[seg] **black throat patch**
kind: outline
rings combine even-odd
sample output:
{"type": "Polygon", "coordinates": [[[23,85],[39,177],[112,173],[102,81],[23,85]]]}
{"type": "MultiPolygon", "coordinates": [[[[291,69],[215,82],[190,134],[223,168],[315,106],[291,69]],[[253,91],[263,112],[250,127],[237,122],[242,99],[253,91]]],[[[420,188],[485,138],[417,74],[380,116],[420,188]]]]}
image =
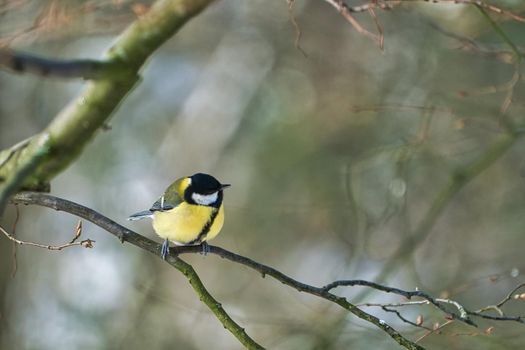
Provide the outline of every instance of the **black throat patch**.
{"type": "Polygon", "coordinates": [[[216,218],[220,209],[214,207],[210,218],[207,223],[206,223],[197,237],[197,238],[187,243],[187,245],[196,245],[201,244],[208,233],[216,218]]]}

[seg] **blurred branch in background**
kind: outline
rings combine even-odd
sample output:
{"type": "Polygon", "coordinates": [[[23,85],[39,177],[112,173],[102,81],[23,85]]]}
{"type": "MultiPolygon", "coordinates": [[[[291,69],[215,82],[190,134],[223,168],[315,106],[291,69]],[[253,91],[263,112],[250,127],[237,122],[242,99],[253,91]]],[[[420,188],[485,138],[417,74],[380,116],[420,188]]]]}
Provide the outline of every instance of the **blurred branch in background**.
{"type": "Polygon", "coordinates": [[[386,266],[376,280],[383,281],[402,264],[411,258],[411,254],[428,236],[432,231],[432,229],[444,210],[447,206],[463,187],[464,187],[500,158],[509,148],[513,146],[518,139],[525,134],[517,131],[513,134],[500,134],[484,154],[470,164],[455,169],[450,177],[449,183],[440,190],[431,204],[424,217],[413,231],[404,240],[391,258],[391,263],[386,266]]]}
{"type": "MultiPolygon", "coordinates": [[[[500,133],[484,153],[476,160],[467,165],[459,167],[452,171],[449,182],[436,196],[426,213],[424,217],[412,232],[408,234],[398,249],[391,258],[391,263],[386,266],[379,275],[376,280],[380,282],[384,280],[402,264],[407,260],[411,258],[411,254],[422,244],[432,231],[432,229],[444,210],[460,190],[482,173],[505,154],[524,134],[523,126],[516,126],[510,119],[506,117],[506,113],[511,103],[517,83],[521,80],[521,65],[524,55],[493,19],[488,16],[485,9],[501,13],[492,7],[478,1],[460,1],[456,3],[466,3],[475,5],[498,35],[512,50],[515,71],[511,79],[501,90],[507,92],[500,108],[499,120],[504,129],[504,133],[500,133]]],[[[485,54],[485,50],[478,50],[479,46],[474,41],[440,30],[444,34],[467,43],[481,53],[485,54]]],[[[407,106],[406,107],[413,108],[413,106],[407,106]]]]}
{"type": "Polygon", "coordinates": [[[46,77],[72,78],[93,79],[113,79],[124,78],[128,75],[134,73],[129,71],[128,67],[120,62],[114,61],[80,60],[72,60],[50,59],[6,49],[0,49],[0,66],[11,70],[17,73],[30,73],[46,77]]]}
{"type": "Polygon", "coordinates": [[[51,38],[59,36],[92,35],[119,32],[128,23],[147,12],[148,8],[146,4],[149,0],[139,3],[124,0],[108,1],[68,1],[52,0],[42,1],[20,0],[9,0],[0,2],[0,15],[11,15],[16,12],[23,13],[29,8],[33,8],[37,14],[33,17],[23,16],[14,20],[8,34],[0,36],[0,48],[38,41],[45,37],[51,38]],[[91,23],[85,19],[98,11],[104,13],[110,20],[105,19],[99,20],[100,23],[91,23]],[[130,7],[128,13],[123,15],[121,9],[130,7]]]}
{"type": "MultiPolygon", "coordinates": [[[[426,2],[434,4],[446,4],[469,5],[474,6],[484,11],[485,10],[498,14],[519,22],[525,23],[525,18],[518,15],[512,12],[479,0],[375,0],[365,4],[353,6],[348,5],[344,0],[322,0],[335,8],[354,28],[357,32],[366,36],[379,43],[381,50],[384,46],[384,32],[374,10],[376,9],[385,10],[390,10],[403,3],[407,3],[426,2]],[[352,14],[359,14],[367,11],[376,26],[377,34],[372,33],[361,25],[352,14]]],[[[300,31],[297,31],[297,35],[296,46],[299,47],[298,42],[300,38],[300,31]]],[[[293,4],[293,1],[289,1],[289,4],[293,4]]],[[[298,26],[294,23],[296,28],[298,26]]]]}
{"type": "MultiPolygon", "coordinates": [[[[167,40],[186,22],[205,8],[212,0],[191,1],[187,0],[158,0],[149,11],[133,23],[107,52],[107,65],[125,67],[128,73],[118,77],[89,82],[83,93],[68,105],[48,126],[45,130],[31,139],[25,147],[15,150],[5,150],[0,153],[0,179],[4,179],[0,186],[0,213],[2,213],[8,197],[21,186],[28,189],[44,189],[53,177],[75,160],[87,143],[109,118],[112,113],[137,82],[140,69],[148,57],[162,44],[167,40]]],[[[31,59],[33,63],[42,63],[41,60],[31,59]]],[[[102,62],[97,65],[106,66],[102,62]]]]}

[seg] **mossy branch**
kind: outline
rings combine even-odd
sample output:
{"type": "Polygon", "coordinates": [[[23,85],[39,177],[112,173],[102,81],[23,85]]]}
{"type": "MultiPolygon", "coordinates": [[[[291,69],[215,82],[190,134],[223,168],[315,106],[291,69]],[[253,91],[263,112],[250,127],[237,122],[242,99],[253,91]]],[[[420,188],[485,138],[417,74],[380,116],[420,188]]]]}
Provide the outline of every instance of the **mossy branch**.
{"type": "MultiPolygon", "coordinates": [[[[55,209],[55,210],[68,212],[93,223],[119,238],[123,242],[127,242],[138,247],[154,254],[160,258],[160,245],[155,242],[124,227],[93,210],[73,202],[42,193],[22,192],[14,195],[11,202],[19,204],[34,204],[55,209]]],[[[246,349],[265,349],[247,334],[244,329],[235,322],[228,314],[221,305],[208,291],[191,265],[187,263],[174,254],[170,254],[165,261],[181,272],[187,279],[201,301],[210,309],[225,328],[233,334],[246,349]]]]}
{"type": "MultiPolygon", "coordinates": [[[[349,311],[359,318],[377,327],[386,333],[400,345],[407,349],[414,350],[425,350],[421,346],[408,339],[384,321],[362,310],[344,298],[331,293],[327,287],[315,287],[296,280],[271,267],[261,264],[243,256],[238,255],[218,247],[210,246],[210,252],[234,262],[247,266],[259,272],[263,275],[268,275],[285,284],[299,291],[313,295],[334,303],[349,311]]],[[[43,206],[70,213],[93,223],[119,238],[123,242],[127,242],[152,253],[160,258],[161,245],[122,226],[93,210],[73,202],[42,193],[22,192],[13,196],[12,202],[16,204],[30,204],[43,206]]],[[[180,254],[200,252],[202,248],[198,246],[172,247],[166,261],[184,274],[199,297],[210,309],[224,326],[248,349],[262,349],[262,347],[249,337],[241,326],[234,322],[222,307],[209,293],[192,267],[177,256],[180,254]]]]}
{"type": "Polygon", "coordinates": [[[246,349],[265,349],[257,343],[246,333],[244,329],[235,322],[223,308],[221,304],[210,294],[191,265],[176,256],[169,255],[166,260],[168,263],[184,274],[190,284],[203,303],[207,305],[219,321],[223,324],[224,328],[231,332],[246,349]]]}
{"type": "MultiPolygon", "coordinates": [[[[412,305],[431,305],[445,314],[447,319],[459,321],[470,326],[478,327],[472,318],[478,318],[495,321],[525,323],[524,315],[506,315],[501,307],[511,300],[517,297],[521,299],[523,294],[515,294],[518,290],[525,287],[525,283],[521,283],[513,289],[499,302],[474,311],[451,299],[437,298],[421,290],[405,290],[364,280],[338,280],[321,287],[317,287],[298,281],[275,269],[246,257],[216,246],[209,246],[209,253],[247,267],[260,273],[262,277],[270,276],[285,285],[305,293],[316,296],[336,304],[349,311],[357,317],[378,327],[406,349],[424,349],[423,347],[405,337],[385,322],[366,312],[343,297],[334,294],[332,290],[339,287],[365,287],[369,290],[374,290],[397,295],[404,297],[407,301],[383,304],[379,303],[367,303],[359,306],[378,306],[387,312],[394,312],[400,320],[413,326],[432,331],[432,329],[406,319],[400,313],[388,308],[412,305]],[[496,311],[499,315],[492,315],[485,313],[490,310],[496,311]],[[454,309],[450,310],[447,306],[453,305],[454,309]]],[[[161,245],[130,230],[91,209],[73,202],[42,193],[22,192],[13,197],[12,202],[16,204],[29,204],[38,205],[69,213],[92,222],[117,237],[123,242],[127,242],[152,253],[160,258],[161,245]]],[[[248,349],[262,349],[226,312],[221,305],[206,289],[193,267],[178,257],[182,254],[202,252],[202,246],[178,246],[170,248],[170,253],[166,261],[178,270],[183,273],[199,297],[201,301],[205,303],[223,325],[248,349]]]]}
{"type": "Polygon", "coordinates": [[[24,147],[0,151],[0,214],[2,213],[8,197],[20,188],[38,190],[47,188],[50,180],[75,160],[95,134],[106,122],[139,80],[139,70],[154,51],[172,36],[190,19],[210,4],[214,0],[158,0],[147,13],[130,25],[104,55],[104,67],[108,70],[118,67],[118,74],[108,74],[102,79],[88,82],[83,92],[57,115],[45,130],[31,138],[24,147]],[[29,165],[31,165],[31,171],[27,171],[29,165]]]}

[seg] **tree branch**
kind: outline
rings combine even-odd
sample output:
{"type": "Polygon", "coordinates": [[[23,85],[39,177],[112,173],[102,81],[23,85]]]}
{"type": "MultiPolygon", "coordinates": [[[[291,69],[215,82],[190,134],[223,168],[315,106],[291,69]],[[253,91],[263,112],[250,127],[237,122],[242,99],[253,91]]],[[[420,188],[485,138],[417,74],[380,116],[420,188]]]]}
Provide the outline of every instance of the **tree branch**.
{"type": "MultiPolygon", "coordinates": [[[[132,231],[124,227],[93,210],[79,204],[42,193],[30,192],[22,192],[12,197],[12,202],[16,204],[33,204],[43,206],[57,210],[67,212],[89,221],[97,225],[118,238],[123,242],[127,242],[152,253],[160,258],[160,245],[155,242],[132,231]]],[[[176,254],[172,254],[165,260],[171,265],[181,272],[186,278],[197,294],[202,302],[206,304],[224,326],[229,331],[248,349],[264,349],[263,347],[250,338],[243,328],[238,325],[226,312],[218,301],[214,299],[206,289],[199,277],[191,265],[182,260],[176,254]]]]}
{"type": "MultiPolygon", "coordinates": [[[[260,273],[262,277],[270,276],[284,284],[295,289],[321,298],[337,304],[362,319],[377,326],[389,335],[401,345],[408,349],[423,349],[422,347],[409,340],[379,318],[365,312],[344,298],[331,293],[332,289],[339,287],[362,286],[388,293],[396,294],[409,299],[421,297],[422,301],[384,304],[364,304],[364,306],[381,306],[385,311],[399,314],[391,309],[386,310],[385,308],[419,304],[431,304],[446,314],[449,318],[460,321],[472,326],[477,326],[470,318],[475,317],[497,321],[512,321],[525,324],[524,316],[507,316],[500,309],[505,303],[512,299],[517,291],[525,286],[525,283],[517,286],[499,303],[474,311],[468,309],[455,300],[433,297],[428,293],[418,290],[410,291],[388,286],[365,280],[338,280],[321,287],[317,287],[300,282],[271,267],[216,246],[209,246],[209,252],[231,261],[248,267],[260,273]],[[485,312],[494,309],[499,312],[499,316],[486,315],[485,312]],[[453,305],[457,312],[446,309],[445,304],[453,305]]],[[[85,219],[97,225],[117,237],[123,242],[128,242],[138,247],[160,256],[161,245],[122,226],[93,210],[73,202],[42,193],[30,192],[22,192],[12,197],[12,202],[16,204],[31,204],[43,206],[60,211],[64,211],[85,219]]],[[[178,257],[180,254],[199,253],[203,250],[200,246],[180,246],[171,248],[167,262],[185,275],[199,297],[210,309],[224,326],[246,347],[250,349],[261,349],[262,347],[250,338],[246,333],[226,312],[207,290],[192,266],[178,257]]],[[[399,317],[402,321],[406,322],[405,318],[399,317]]]]}
{"type": "Polygon", "coordinates": [[[449,3],[474,6],[481,10],[484,15],[491,21],[486,12],[487,11],[493,12],[509,18],[517,22],[525,23],[525,18],[503,9],[479,0],[372,0],[364,4],[353,6],[348,5],[344,0],[321,0],[333,6],[360,34],[363,34],[379,42],[381,50],[383,50],[384,44],[384,35],[382,27],[379,22],[374,11],[375,9],[390,10],[394,7],[402,3],[419,2],[425,2],[437,4],[451,4],[449,3]],[[356,20],[352,14],[357,14],[367,12],[371,15],[379,34],[374,34],[366,29],[356,20]]]}
{"type": "MultiPolygon", "coordinates": [[[[315,287],[298,281],[273,268],[254,261],[248,258],[228,251],[222,248],[214,246],[209,246],[211,253],[251,268],[259,272],[263,277],[267,275],[295,289],[324,299],[339,305],[363,320],[373,324],[385,332],[403,347],[413,350],[423,350],[422,346],[418,345],[406,338],[384,321],[365,312],[343,298],[331,293],[324,287],[315,287]]],[[[93,210],[73,202],[42,193],[30,192],[22,192],[12,197],[12,202],[16,204],[31,204],[43,206],[60,211],[64,211],[85,219],[95,224],[117,237],[123,242],[127,242],[152,253],[160,257],[161,245],[126,228],[93,210]]],[[[166,261],[184,274],[200,298],[210,309],[224,326],[244,345],[248,348],[258,349],[263,348],[250,338],[241,327],[232,320],[222,307],[208,292],[191,266],[177,256],[186,253],[198,253],[202,251],[200,246],[172,247],[166,261]]]]}
{"type": "Polygon", "coordinates": [[[127,67],[117,62],[92,60],[86,59],[71,60],[51,59],[5,49],[0,49],[0,66],[18,73],[30,73],[46,77],[51,76],[65,78],[99,79],[106,78],[123,78],[134,72],[128,71],[127,67]]]}
{"type": "Polygon", "coordinates": [[[70,242],[58,245],[53,245],[36,243],[34,242],[21,240],[16,238],[11,234],[7,232],[4,228],[0,227],[0,233],[4,234],[7,238],[16,244],[23,245],[27,245],[46,249],[51,250],[55,250],[59,251],[69,247],[76,246],[80,246],[86,248],[93,248],[93,243],[96,241],[89,239],[90,238],[81,241],[77,241],[80,236],[80,232],[77,228],[77,234],[70,242]]]}

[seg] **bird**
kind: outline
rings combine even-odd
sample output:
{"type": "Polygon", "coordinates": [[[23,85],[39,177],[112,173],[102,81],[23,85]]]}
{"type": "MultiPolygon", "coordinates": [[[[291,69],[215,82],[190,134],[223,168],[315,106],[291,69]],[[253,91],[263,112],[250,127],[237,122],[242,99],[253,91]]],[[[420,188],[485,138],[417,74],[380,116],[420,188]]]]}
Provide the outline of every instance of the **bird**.
{"type": "Polygon", "coordinates": [[[161,249],[161,256],[164,261],[169,253],[170,241],[179,246],[203,245],[203,255],[210,251],[207,242],[217,236],[223,226],[224,222],[223,189],[230,187],[230,184],[222,184],[214,177],[208,174],[198,173],[193,175],[179,178],[172,183],[158,200],[154,202],[150,209],[133,214],[127,219],[133,221],[151,217],[153,228],[157,235],[164,239],[161,249]]]}

